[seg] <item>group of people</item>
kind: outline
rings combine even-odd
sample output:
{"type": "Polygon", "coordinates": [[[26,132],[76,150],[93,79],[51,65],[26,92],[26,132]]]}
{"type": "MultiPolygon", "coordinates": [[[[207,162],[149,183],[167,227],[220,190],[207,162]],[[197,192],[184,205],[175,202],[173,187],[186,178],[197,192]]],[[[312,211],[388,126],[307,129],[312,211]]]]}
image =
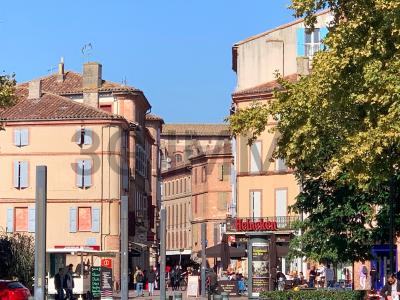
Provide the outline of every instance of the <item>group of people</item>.
{"type": "Polygon", "coordinates": [[[147,284],[148,286],[148,290],[149,296],[153,296],[154,295],[154,291],[158,282],[158,278],[159,278],[158,274],[157,269],[156,267],[151,267],[149,271],[143,270],[138,266],[137,265],[134,273],[133,276],[133,281],[136,292],[136,297],[142,296],[144,295],[144,291],[146,287],[147,284]]]}
{"type": "Polygon", "coordinates": [[[72,300],[74,299],[73,292],[74,287],[73,270],[73,266],[71,263],[68,267],[67,271],[64,275],[64,268],[59,268],[59,272],[55,275],[54,280],[54,285],[57,292],[56,296],[56,300],[61,300],[68,299],[72,300]]]}

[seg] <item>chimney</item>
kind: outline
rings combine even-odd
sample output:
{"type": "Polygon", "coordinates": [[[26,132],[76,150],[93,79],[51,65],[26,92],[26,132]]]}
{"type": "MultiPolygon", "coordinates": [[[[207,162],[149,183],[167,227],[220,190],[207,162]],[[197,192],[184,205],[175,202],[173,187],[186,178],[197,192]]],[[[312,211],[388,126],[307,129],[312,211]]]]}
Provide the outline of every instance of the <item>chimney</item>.
{"type": "Polygon", "coordinates": [[[38,79],[29,82],[29,88],[28,99],[38,99],[40,98],[42,93],[41,92],[41,81],[42,80],[38,79]]]}
{"type": "Polygon", "coordinates": [[[297,74],[300,75],[305,76],[310,74],[310,61],[308,57],[297,57],[297,74]]]}
{"type": "Polygon", "coordinates": [[[96,62],[88,62],[83,65],[83,103],[90,106],[97,108],[99,107],[99,103],[98,90],[101,86],[102,82],[102,65],[96,62]]]}
{"type": "Polygon", "coordinates": [[[64,80],[64,74],[65,76],[64,69],[64,60],[62,56],[59,65],[58,63],[58,68],[57,81],[59,82],[63,82],[64,80]]]}

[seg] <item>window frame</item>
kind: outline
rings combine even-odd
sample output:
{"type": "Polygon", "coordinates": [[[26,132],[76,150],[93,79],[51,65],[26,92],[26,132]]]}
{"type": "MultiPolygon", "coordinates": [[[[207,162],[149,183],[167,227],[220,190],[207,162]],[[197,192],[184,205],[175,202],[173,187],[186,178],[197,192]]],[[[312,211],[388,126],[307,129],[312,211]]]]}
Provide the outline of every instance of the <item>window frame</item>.
{"type": "Polygon", "coordinates": [[[304,50],[305,56],[309,57],[313,57],[319,50],[320,52],[321,42],[321,35],[320,33],[321,29],[319,28],[315,28],[312,30],[309,28],[305,28],[304,31],[304,50]],[[307,42],[307,36],[310,36],[310,42],[307,42]],[[318,33],[318,38],[316,43],[316,39],[315,34],[318,33]]]}

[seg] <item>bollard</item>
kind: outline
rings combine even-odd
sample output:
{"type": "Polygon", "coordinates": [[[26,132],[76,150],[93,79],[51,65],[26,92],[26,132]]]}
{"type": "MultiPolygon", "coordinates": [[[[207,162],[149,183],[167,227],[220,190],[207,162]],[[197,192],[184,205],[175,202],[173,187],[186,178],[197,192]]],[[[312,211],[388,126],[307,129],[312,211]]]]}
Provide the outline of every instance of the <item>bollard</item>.
{"type": "Polygon", "coordinates": [[[229,300],[229,294],[227,292],[223,292],[221,293],[222,299],[223,300],[229,300]]]}
{"type": "Polygon", "coordinates": [[[182,293],[181,293],[177,292],[179,293],[174,293],[174,300],[182,300],[182,293]]]}
{"type": "Polygon", "coordinates": [[[222,298],[222,296],[220,295],[213,295],[213,299],[216,300],[221,300],[222,298]]]}

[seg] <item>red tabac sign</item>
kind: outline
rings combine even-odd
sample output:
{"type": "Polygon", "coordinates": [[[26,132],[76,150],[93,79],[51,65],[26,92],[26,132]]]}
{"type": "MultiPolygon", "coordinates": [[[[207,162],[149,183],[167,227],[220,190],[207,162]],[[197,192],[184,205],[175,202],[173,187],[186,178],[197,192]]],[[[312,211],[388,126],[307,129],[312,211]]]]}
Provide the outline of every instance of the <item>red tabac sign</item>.
{"type": "Polygon", "coordinates": [[[261,219],[256,221],[253,221],[249,219],[236,219],[234,222],[237,231],[276,231],[277,229],[277,222],[275,221],[265,221],[261,219]]]}
{"type": "Polygon", "coordinates": [[[108,268],[112,268],[112,259],[108,258],[103,258],[105,259],[101,259],[101,266],[104,267],[108,268]]]}

